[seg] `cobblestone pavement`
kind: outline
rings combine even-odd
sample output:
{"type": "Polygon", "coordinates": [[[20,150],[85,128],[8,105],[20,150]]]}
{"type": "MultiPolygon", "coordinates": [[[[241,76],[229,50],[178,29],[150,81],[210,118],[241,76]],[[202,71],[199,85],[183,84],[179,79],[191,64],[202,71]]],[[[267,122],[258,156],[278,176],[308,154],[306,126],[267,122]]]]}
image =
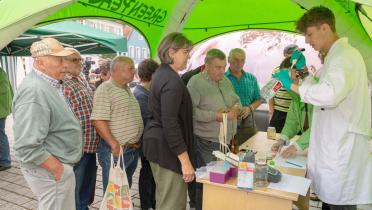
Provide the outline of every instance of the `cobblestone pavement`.
{"type": "MultiPolygon", "coordinates": [[[[11,117],[8,117],[6,124],[6,132],[9,138],[11,152],[12,164],[12,168],[8,170],[0,172],[0,210],[37,210],[37,200],[35,196],[29,188],[20,170],[19,163],[14,157],[13,144],[12,121],[11,117]]],[[[134,204],[134,210],[140,210],[140,203],[138,191],[138,184],[139,170],[141,166],[139,161],[138,166],[133,178],[133,183],[131,191],[133,204],[134,204]]],[[[102,188],[101,173],[101,169],[99,166],[97,177],[95,196],[94,202],[90,208],[92,210],[98,210],[101,202],[103,193],[102,188]]],[[[310,206],[311,204],[310,210],[317,210],[321,208],[321,203],[311,201],[310,206]]],[[[372,210],[372,206],[358,206],[358,209],[367,210],[372,210]]]]}

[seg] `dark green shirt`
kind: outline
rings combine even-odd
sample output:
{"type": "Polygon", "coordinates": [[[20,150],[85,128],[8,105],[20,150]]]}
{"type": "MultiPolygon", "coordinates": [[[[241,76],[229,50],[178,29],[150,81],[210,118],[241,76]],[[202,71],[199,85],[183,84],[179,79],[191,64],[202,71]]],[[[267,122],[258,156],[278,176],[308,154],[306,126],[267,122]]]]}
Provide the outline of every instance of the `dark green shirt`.
{"type": "Polygon", "coordinates": [[[8,116],[11,112],[13,93],[13,91],[10,82],[6,73],[1,67],[0,69],[0,118],[4,118],[8,116]]]}

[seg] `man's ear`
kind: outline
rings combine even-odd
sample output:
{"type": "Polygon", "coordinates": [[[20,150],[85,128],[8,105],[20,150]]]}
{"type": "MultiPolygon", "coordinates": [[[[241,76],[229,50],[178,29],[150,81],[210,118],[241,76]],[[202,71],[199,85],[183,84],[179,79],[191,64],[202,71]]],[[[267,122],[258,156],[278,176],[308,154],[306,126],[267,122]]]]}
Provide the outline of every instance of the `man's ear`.
{"type": "Polygon", "coordinates": [[[327,32],[332,31],[330,27],[327,23],[324,23],[320,25],[320,28],[322,32],[327,32]]]}
{"type": "Polygon", "coordinates": [[[44,68],[44,64],[42,59],[40,58],[34,58],[34,62],[33,65],[36,69],[41,70],[45,69],[44,68]]]}

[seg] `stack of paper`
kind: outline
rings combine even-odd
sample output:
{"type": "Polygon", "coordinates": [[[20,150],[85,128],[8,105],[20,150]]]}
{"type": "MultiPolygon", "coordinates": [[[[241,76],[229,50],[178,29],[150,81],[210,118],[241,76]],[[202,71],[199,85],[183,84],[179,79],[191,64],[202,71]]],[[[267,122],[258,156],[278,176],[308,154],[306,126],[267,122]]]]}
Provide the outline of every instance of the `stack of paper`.
{"type": "Polygon", "coordinates": [[[278,183],[269,183],[271,184],[267,187],[269,188],[282,191],[290,192],[306,196],[308,190],[311,183],[311,180],[306,178],[284,174],[282,174],[282,178],[280,182],[278,183]]]}

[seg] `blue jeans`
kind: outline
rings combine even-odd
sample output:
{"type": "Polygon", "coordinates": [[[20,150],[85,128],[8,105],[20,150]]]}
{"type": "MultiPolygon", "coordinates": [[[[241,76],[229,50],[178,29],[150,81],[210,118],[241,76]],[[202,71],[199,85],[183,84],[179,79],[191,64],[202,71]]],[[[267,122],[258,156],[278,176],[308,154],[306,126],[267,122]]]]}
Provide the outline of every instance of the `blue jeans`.
{"type": "MultiPolygon", "coordinates": [[[[99,143],[97,153],[98,157],[98,161],[102,168],[102,176],[103,188],[103,192],[105,192],[108,184],[109,175],[111,160],[111,149],[109,145],[102,139],[101,139],[99,143]]],[[[129,185],[130,188],[132,184],[132,177],[136,169],[138,163],[139,153],[139,149],[133,148],[125,148],[124,151],[124,163],[129,185]]],[[[114,158],[114,162],[116,163],[118,159],[119,158],[114,158]]]]}
{"type": "Polygon", "coordinates": [[[6,167],[11,165],[10,153],[9,148],[9,144],[7,135],[5,133],[5,125],[6,117],[0,119],[0,166],[2,166],[6,167]]]}
{"type": "Polygon", "coordinates": [[[95,188],[97,168],[96,163],[96,155],[95,153],[91,154],[87,153],[84,153],[82,157],[78,163],[74,166],[74,170],[76,182],[75,192],[75,196],[76,210],[89,210],[88,205],[95,188]]]}
{"type": "MultiPolygon", "coordinates": [[[[196,167],[199,168],[203,166],[206,166],[209,162],[216,161],[216,157],[212,154],[213,151],[218,150],[219,150],[219,143],[214,142],[206,140],[198,136],[194,135],[194,139],[195,141],[194,146],[196,154],[196,167]]],[[[195,206],[196,210],[202,210],[203,187],[203,185],[199,183],[196,183],[195,195],[196,199],[195,202],[195,206]]]]}

